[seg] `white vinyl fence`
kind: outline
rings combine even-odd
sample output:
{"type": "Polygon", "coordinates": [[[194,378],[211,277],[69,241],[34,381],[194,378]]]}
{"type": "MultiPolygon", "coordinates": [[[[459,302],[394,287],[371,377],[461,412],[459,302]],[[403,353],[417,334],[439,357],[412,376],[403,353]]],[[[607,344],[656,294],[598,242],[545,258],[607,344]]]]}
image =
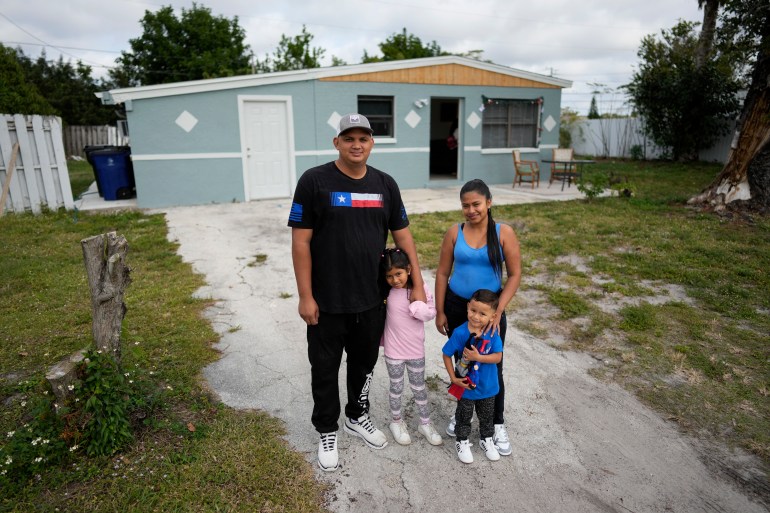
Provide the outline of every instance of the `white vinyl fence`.
{"type": "MultiPolygon", "coordinates": [[[[588,119],[580,120],[571,127],[572,145],[576,154],[587,156],[631,158],[633,148],[638,145],[644,159],[653,159],[660,158],[663,153],[659,148],[646,138],[642,131],[643,120],[637,117],[615,118],[588,119]]],[[[732,128],[729,133],[721,138],[710,148],[700,152],[699,159],[703,161],[724,163],[727,159],[733,135],[732,128]]]]}
{"type": "Polygon", "coordinates": [[[61,119],[53,116],[31,116],[0,114],[0,183],[3,193],[2,197],[4,201],[0,207],[3,211],[40,213],[44,207],[53,210],[63,207],[68,210],[75,208],[71,189],[63,144],[61,119]]]}

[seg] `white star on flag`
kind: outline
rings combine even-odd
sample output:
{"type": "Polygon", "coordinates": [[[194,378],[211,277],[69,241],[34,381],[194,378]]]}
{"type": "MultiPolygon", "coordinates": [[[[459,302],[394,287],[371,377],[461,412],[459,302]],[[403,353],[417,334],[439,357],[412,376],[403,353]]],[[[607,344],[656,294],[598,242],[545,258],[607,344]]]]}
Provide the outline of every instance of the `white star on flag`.
{"type": "Polygon", "coordinates": [[[339,198],[338,199],[339,203],[345,203],[346,197],[341,195],[337,197],[339,198]]]}

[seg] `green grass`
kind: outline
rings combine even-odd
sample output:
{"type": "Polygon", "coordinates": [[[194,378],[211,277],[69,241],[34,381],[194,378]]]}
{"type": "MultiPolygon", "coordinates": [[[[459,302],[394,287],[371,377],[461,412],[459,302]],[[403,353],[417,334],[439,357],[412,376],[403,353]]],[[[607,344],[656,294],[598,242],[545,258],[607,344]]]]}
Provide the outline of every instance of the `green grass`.
{"type": "Polygon", "coordinates": [[[73,197],[77,198],[88,189],[95,179],[93,170],[90,164],[84,160],[68,160],[67,165],[69,174],[73,197]]]}
{"type": "Polygon", "coordinates": [[[151,416],[143,422],[136,419],[133,444],[117,456],[88,459],[78,450],[61,464],[51,466],[29,481],[8,483],[0,487],[0,511],[189,511],[191,503],[200,511],[322,511],[323,487],[315,481],[312,469],[301,455],[290,450],[283,439],[285,432],[281,422],[262,413],[232,411],[209,398],[200,377],[202,367],[220,357],[211,347],[218,337],[201,313],[208,303],[192,296],[205,283],[176,253],[176,246],[168,241],[164,217],[133,212],[96,215],[48,212],[41,215],[8,215],[0,218],[0,342],[0,400],[5,405],[0,414],[0,448],[9,431],[19,430],[30,419],[29,403],[43,392],[44,370],[62,358],[91,344],[91,308],[80,241],[86,237],[114,230],[128,239],[132,282],[126,290],[125,301],[128,311],[122,327],[123,369],[146,377],[158,398],[151,416]]]}
{"type": "Polygon", "coordinates": [[[586,301],[578,294],[570,290],[556,289],[549,289],[546,294],[551,303],[558,307],[561,311],[564,318],[571,318],[583,316],[590,312],[590,303],[586,301]]]}

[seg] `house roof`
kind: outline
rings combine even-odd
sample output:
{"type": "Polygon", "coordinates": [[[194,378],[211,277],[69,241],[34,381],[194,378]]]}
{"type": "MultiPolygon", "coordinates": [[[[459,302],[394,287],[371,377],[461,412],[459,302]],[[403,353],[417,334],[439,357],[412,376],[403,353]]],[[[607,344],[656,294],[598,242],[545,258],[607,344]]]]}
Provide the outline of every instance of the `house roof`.
{"type": "Polygon", "coordinates": [[[379,62],[248,75],[116,89],[97,93],[103,104],[119,104],[128,100],[141,99],[178,95],[311,80],[372,81],[431,83],[457,85],[478,85],[479,80],[488,85],[563,88],[572,87],[570,81],[459,56],[442,56],[428,58],[379,62]],[[444,73],[420,73],[417,80],[414,72],[436,68],[444,73]],[[457,73],[458,67],[472,71],[464,74],[457,73]]]}

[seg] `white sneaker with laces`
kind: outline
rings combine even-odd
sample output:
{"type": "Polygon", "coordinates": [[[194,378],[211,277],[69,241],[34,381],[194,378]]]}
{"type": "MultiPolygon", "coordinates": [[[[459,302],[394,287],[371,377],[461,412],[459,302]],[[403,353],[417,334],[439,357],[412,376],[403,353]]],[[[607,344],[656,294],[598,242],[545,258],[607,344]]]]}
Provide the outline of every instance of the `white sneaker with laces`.
{"type": "Polygon", "coordinates": [[[338,466],[337,432],[330,432],[328,433],[321,433],[318,449],[318,465],[320,469],[327,472],[336,470],[338,466]]]}
{"type": "Polygon", "coordinates": [[[450,419],[449,423],[446,429],[446,434],[451,437],[455,437],[455,433],[456,419],[454,414],[450,419]]]}
{"type": "Polygon", "coordinates": [[[411,443],[411,439],[405,424],[402,420],[390,422],[389,428],[396,442],[401,445],[408,445],[411,443]]]}
{"type": "Polygon", "coordinates": [[[458,456],[461,462],[468,464],[473,463],[473,456],[470,449],[472,445],[468,440],[464,440],[455,442],[458,456]]]}
{"type": "Polygon", "coordinates": [[[434,427],[432,423],[426,424],[420,424],[418,428],[418,432],[422,434],[427,440],[431,445],[442,445],[443,441],[442,437],[438,434],[434,427]]]}
{"type": "Polygon", "coordinates": [[[356,419],[346,418],[344,425],[344,430],[351,435],[362,438],[367,445],[374,449],[382,449],[387,446],[387,440],[385,434],[381,431],[373,426],[368,413],[356,419]]]}
{"type": "Polygon", "coordinates": [[[480,446],[484,451],[487,458],[491,461],[497,461],[500,459],[500,455],[494,443],[493,437],[489,437],[484,439],[480,440],[480,446]]]}
{"type": "Polygon", "coordinates": [[[505,456],[511,455],[512,451],[508,436],[507,431],[504,424],[495,424],[494,427],[495,428],[494,443],[500,455],[505,456]]]}

